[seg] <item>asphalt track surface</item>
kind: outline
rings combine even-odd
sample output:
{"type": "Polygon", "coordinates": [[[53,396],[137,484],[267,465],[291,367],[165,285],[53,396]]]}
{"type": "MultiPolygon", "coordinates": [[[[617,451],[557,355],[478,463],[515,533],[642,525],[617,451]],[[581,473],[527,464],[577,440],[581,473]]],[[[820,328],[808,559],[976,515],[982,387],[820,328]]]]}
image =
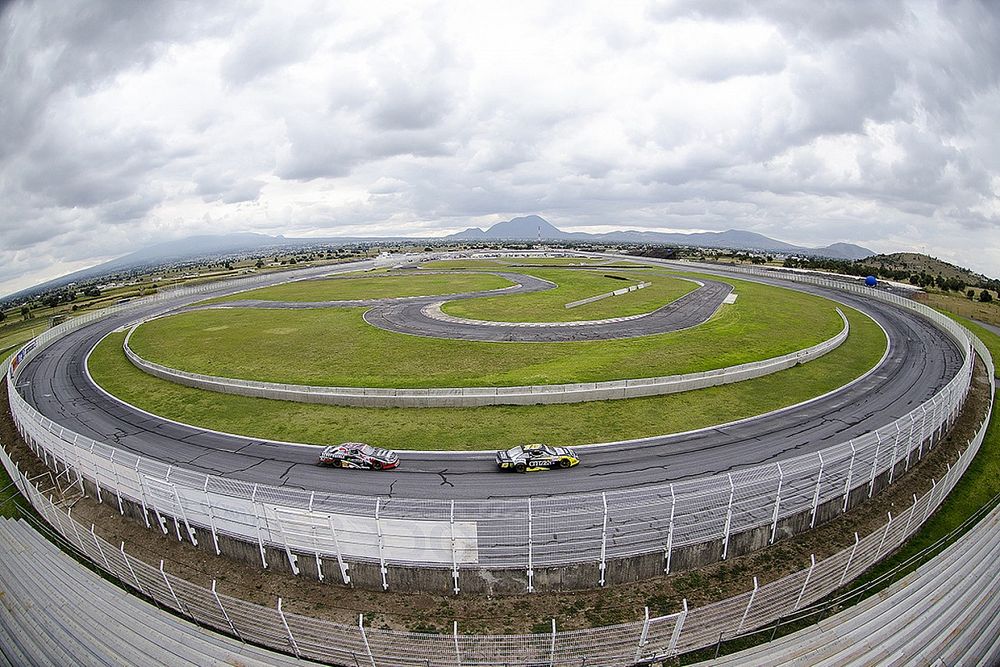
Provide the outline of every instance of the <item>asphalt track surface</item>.
{"type": "Polygon", "coordinates": [[[426,307],[448,301],[532,293],[553,289],[555,284],[527,274],[489,271],[515,283],[516,287],[460,294],[363,300],[303,302],[250,299],[207,305],[206,309],[232,308],[307,309],[334,307],[369,307],[363,317],[370,325],[393,332],[427,337],[485,342],[560,342],[623,339],[672,332],[697,326],[710,319],[733,289],[730,284],[705,279],[698,288],[662,307],[640,317],[623,321],[616,318],[588,323],[546,323],[538,328],[530,328],[523,325],[509,326],[490,322],[481,324],[470,321],[448,321],[427,315],[424,311],[426,307]]]}
{"type": "MultiPolygon", "coordinates": [[[[201,472],[266,484],[370,496],[457,499],[541,496],[638,487],[725,472],[819,450],[872,430],[903,415],[931,397],[957,373],[962,363],[961,352],[950,338],[921,317],[882,303],[812,286],[796,285],[796,289],[826,296],[868,313],[884,327],[891,339],[890,353],[876,371],[851,386],[803,405],[725,426],[584,450],[581,464],[573,469],[523,475],[498,473],[491,452],[462,453],[402,452],[400,468],[382,472],[336,470],[315,466],[317,449],[208,432],[137,411],[103,394],[84,371],[87,354],[108,332],[142,317],[221,294],[200,295],[99,321],[53,343],[22,369],[18,391],[45,416],[74,431],[154,459],[201,472]]],[[[783,286],[788,283],[760,280],[783,286]]],[[[359,268],[355,264],[339,270],[359,268]]]]}

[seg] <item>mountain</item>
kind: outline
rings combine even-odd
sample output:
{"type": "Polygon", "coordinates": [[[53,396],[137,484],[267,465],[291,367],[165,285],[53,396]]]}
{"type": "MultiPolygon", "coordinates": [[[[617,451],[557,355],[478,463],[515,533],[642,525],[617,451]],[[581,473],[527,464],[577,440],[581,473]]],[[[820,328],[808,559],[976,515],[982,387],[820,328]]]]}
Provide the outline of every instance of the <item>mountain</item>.
{"type": "Polygon", "coordinates": [[[444,237],[445,241],[528,240],[549,240],[644,243],[659,243],[688,246],[744,250],[757,250],[793,254],[812,255],[851,260],[872,256],[874,252],[857,245],[842,243],[816,248],[803,247],[783,242],[752,232],[737,230],[729,230],[725,232],[676,233],[630,230],[622,230],[596,234],[562,231],[536,214],[498,223],[485,230],[475,227],[444,237]]]}
{"type": "MultiPolygon", "coordinates": [[[[562,231],[538,215],[529,215],[498,223],[485,230],[475,227],[438,239],[423,236],[420,241],[452,241],[543,240],[621,243],[665,244],[739,250],[755,250],[788,254],[812,255],[850,260],[870,257],[873,252],[859,246],[840,243],[820,248],[806,248],[782,242],[756,233],[738,230],[686,234],[631,230],[626,230],[597,234],[562,231]]],[[[207,258],[217,259],[228,254],[289,250],[320,245],[336,246],[359,242],[368,243],[410,241],[419,240],[413,237],[354,237],[290,238],[245,232],[220,235],[199,235],[153,245],[96,266],[81,270],[6,296],[3,301],[11,301],[20,297],[60,287],[75,281],[82,281],[130,269],[207,258]]]]}

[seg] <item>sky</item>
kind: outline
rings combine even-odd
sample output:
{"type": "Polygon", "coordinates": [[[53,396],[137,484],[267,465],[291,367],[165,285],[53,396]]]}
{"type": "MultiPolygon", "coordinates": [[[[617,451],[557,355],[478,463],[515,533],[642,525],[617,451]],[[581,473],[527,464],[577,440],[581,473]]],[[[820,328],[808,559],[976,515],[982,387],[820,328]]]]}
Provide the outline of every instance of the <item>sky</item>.
{"type": "Polygon", "coordinates": [[[160,242],[197,234],[249,231],[290,236],[438,235],[536,213],[564,229],[595,232],[621,228],[680,231],[748,230],[806,246],[852,241],[879,252],[920,251],[1000,277],[1000,3],[963,1],[866,2],[735,0],[644,2],[262,2],[13,2],[0,8],[0,295],[160,242]]]}

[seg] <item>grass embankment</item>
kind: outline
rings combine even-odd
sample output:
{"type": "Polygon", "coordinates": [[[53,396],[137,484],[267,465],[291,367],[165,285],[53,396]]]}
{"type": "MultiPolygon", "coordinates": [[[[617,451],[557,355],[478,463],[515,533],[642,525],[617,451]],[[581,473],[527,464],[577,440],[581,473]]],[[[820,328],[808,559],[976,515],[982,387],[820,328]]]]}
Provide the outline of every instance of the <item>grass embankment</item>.
{"type": "Polygon", "coordinates": [[[868,317],[847,308],[852,333],[842,346],[815,361],[764,377],[735,384],[667,396],[551,406],[496,406],[476,408],[358,408],[305,404],[234,396],[185,387],[149,376],[130,365],[121,349],[124,333],[112,334],[97,347],[89,362],[94,379],[107,390],[126,401],[150,412],[200,427],[269,439],[323,444],[360,439],[376,445],[402,449],[467,450],[503,447],[518,442],[544,441],[554,444],[573,444],[628,439],[689,430],[752,416],[803,401],[843,385],[873,367],[884,353],[886,341],[881,329],[868,317]]]}
{"type": "Polygon", "coordinates": [[[675,300],[697,288],[697,284],[649,271],[541,269],[519,269],[533,276],[555,283],[557,288],[541,292],[489,297],[448,302],[441,309],[449,315],[480,320],[518,322],[561,322],[591,320],[637,315],[650,312],[675,300]],[[567,309],[566,304],[639,284],[644,281],[652,283],[646,288],[567,309]]]}
{"type": "Polygon", "coordinates": [[[819,297],[769,286],[733,281],[740,296],[734,305],[724,305],[710,321],[686,331],[623,340],[552,343],[489,343],[428,338],[388,332],[371,326],[362,320],[363,309],[273,310],[239,308],[190,312],[151,321],[138,328],[130,344],[141,357],[175,368],[217,376],[323,386],[417,387],[500,386],[586,382],[667,375],[701,371],[774,357],[814,345],[835,335],[843,326],[832,302],[819,297]]]}
{"type": "Polygon", "coordinates": [[[414,273],[410,275],[390,275],[334,278],[298,281],[239,293],[213,300],[219,302],[254,299],[281,301],[308,302],[441,295],[506,288],[514,284],[502,277],[486,274],[422,274],[414,273]]]}

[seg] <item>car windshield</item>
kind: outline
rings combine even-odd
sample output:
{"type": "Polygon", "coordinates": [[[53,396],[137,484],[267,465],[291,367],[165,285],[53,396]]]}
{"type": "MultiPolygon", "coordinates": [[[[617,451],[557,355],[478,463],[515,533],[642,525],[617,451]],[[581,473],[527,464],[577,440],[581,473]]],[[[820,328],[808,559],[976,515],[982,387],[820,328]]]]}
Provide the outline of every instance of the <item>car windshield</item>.
{"type": "Polygon", "coordinates": [[[507,450],[506,454],[511,457],[516,457],[521,453],[522,449],[520,445],[511,448],[507,450]]]}
{"type": "Polygon", "coordinates": [[[369,445],[364,445],[359,449],[363,454],[371,456],[375,454],[375,449],[369,445]]]}

